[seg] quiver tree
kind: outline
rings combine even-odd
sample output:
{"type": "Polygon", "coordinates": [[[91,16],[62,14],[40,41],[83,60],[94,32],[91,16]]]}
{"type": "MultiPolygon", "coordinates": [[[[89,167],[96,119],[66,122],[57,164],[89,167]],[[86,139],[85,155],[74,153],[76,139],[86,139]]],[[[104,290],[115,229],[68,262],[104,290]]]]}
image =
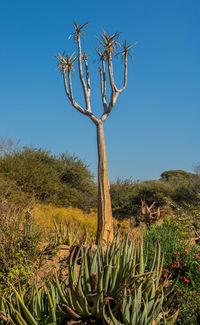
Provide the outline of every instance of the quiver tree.
{"type": "Polygon", "coordinates": [[[130,53],[134,45],[127,46],[126,40],[121,44],[118,42],[119,34],[107,35],[104,30],[98,39],[99,45],[96,50],[100,64],[99,70],[100,78],[102,105],[103,103],[103,112],[101,116],[97,117],[92,113],[90,99],[91,92],[90,79],[88,65],[88,59],[87,52],[82,54],[81,42],[81,38],[84,28],[89,24],[79,25],[75,22],[74,24],[75,32],[71,34],[69,38],[73,36],[76,44],[78,52],[76,56],[63,53],[61,56],[60,52],[56,57],[59,62],[58,67],[63,76],[65,91],[68,98],[74,108],[84,115],[89,117],[95,125],[97,130],[98,162],[98,217],[97,240],[106,243],[113,239],[113,220],[112,215],[107,166],[106,152],[103,125],[113,108],[119,95],[125,90],[127,83],[127,64],[128,54],[132,57],[130,53]],[[75,101],[73,94],[72,80],[71,75],[74,70],[74,65],[75,61],[78,61],[78,69],[84,97],[85,107],[83,107],[75,101]],[[124,68],[123,87],[118,89],[114,80],[113,65],[113,57],[121,54],[124,68]],[[107,78],[110,90],[110,97],[108,102],[107,100],[107,93],[106,80],[107,78]],[[121,52],[117,50],[122,48],[121,52]]]}

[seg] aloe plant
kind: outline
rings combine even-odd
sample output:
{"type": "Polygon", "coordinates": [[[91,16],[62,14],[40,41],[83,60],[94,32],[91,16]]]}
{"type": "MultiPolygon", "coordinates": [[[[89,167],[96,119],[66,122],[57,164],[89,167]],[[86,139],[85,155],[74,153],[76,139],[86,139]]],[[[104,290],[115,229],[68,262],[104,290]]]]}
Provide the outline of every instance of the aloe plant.
{"type": "Polygon", "coordinates": [[[71,246],[76,242],[77,237],[79,229],[78,227],[74,229],[71,226],[69,221],[65,223],[61,223],[57,224],[55,220],[54,222],[54,231],[53,242],[54,246],[62,245],[63,244],[71,246]]]}
{"type": "Polygon", "coordinates": [[[153,263],[150,271],[146,272],[146,265],[143,254],[143,244],[142,240],[136,241],[129,241],[128,236],[126,240],[120,243],[118,238],[108,245],[105,251],[100,245],[93,247],[80,247],[77,254],[75,248],[70,257],[68,268],[68,278],[63,281],[56,275],[56,279],[55,283],[41,284],[36,280],[34,286],[28,294],[22,290],[20,284],[17,291],[10,283],[9,285],[11,293],[9,297],[0,299],[0,324],[32,325],[41,324],[64,324],[65,321],[72,320],[79,322],[99,321],[100,324],[121,325],[143,325],[174,324],[178,313],[170,317],[162,310],[164,298],[168,295],[175,285],[165,290],[162,285],[161,277],[163,262],[160,245],[156,249],[153,263]]]}
{"type": "MultiPolygon", "coordinates": [[[[143,244],[142,240],[129,243],[128,236],[125,241],[120,244],[118,239],[114,240],[110,245],[108,245],[105,252],[99,244],[94,252],[90,246],[84,250],[82,246],[74,258],[75,250],[71,255],[68,269],[69,273],[69,283],[61,282],[57,277],[56,282],[61,301],[59,308],[67,319],[81,320],[96,319],[106,324],[122,324],[141,325],[145,324],[149,325],[154,323],[158,324],[162,322],[162,307],[165,294],[160,283],[163,263],[163,256],[161,256],[160,244],[155,253],[154,261],[151,269],[148,273],[144,270],[146,265],[143,255],[143,244]],[[80,267],[78,263],[79,258],[81,260],[80,267]]],[[[168,324],[166,318],[164,323],[168,324]]]]}
{"type": "Polygon", "coordinates": [[[39,284],[36,280],[34,285],[30,292],[25,292],[24,293],[19,283],[18,291],[12,284],[8,284],[11,291],[10,295],[6,298],[0,296],[0,324],[31,325],[36,325],[41,323],[50,324],[58,324],[58,320],[56,312],[59,297],[57,291],[56,287],[49,283],[49,288],[44,284],[39,284]]]}

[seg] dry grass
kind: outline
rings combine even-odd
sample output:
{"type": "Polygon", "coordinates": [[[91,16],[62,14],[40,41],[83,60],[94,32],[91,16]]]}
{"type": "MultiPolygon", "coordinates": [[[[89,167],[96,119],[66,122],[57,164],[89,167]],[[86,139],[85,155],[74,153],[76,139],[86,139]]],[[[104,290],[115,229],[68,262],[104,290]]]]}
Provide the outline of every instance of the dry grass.
{"type": "Polygon", "coordinates": [[[86,214],[81,210],[77,208],[67,207],[69,208],[57,207],[50,205],[37,205],[32,212],[32,214],[34,217],[35,221],[42,230],[44,234],[48,235],[49,231],[51,231],[54,227],[55,222],[58,224],[62,223],[64,224],[69,222],[72,229],[79,228],[80,234],[83,234],[87,228],[87,231],[90,235],[90,239],[94,239],[96,235],[97,221],[97,216],[96,212],[92,212],[88,214],[86,214]]]}
{"type": "MultiPolygon", "coordinates": [[[[50,204],[48,205],[36,205],[32,213],[34,217],[35,221],[45,234],[48,235],[48,232],[54,228],[54,222],[58,223],[56,224],[62,223],[64,224],[69,222],[72,229],[79,228],[80,235],[83,235],[86,229],[88,234],[91,241],[95,240],[97,228],[97,213],[95,210],[87,214],[81,210],[77,208],[67,207],[69,208],[60,207],[56,207],[50,204]]],[[[118,221],[114,219],[114,225],[116,230],[122,235],[126,235],[127,233],[131,233],[135,237],[140,237],[143,233],[146,227],[145,227],[144,223],[137,227],[132,227],[130,219],[126,220],[127,219],[118,221]]]]}

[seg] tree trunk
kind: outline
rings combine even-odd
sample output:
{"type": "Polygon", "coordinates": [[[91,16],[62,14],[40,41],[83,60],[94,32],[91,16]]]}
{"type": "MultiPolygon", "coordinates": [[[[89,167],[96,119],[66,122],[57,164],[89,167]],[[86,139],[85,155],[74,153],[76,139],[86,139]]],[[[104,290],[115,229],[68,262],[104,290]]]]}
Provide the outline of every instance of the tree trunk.
{"type": "Polygon", "coordinates": [[[113,222],[110,196],[107,166],[106,152],[103,126],[102,121],[97,124],[97,134],[98,156],[98,220],[97,237],[97,241],[101,241],[102,244],[108,243],[108,242],[113,240],[113,222]]]}

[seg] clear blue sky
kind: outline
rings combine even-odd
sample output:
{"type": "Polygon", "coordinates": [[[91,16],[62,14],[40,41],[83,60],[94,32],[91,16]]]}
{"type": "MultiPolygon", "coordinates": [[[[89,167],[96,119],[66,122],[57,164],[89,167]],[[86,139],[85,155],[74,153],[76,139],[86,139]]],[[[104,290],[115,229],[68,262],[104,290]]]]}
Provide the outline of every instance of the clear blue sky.
{"type": "MultiPolygon", "coordinates": [[[[66,38],[73,30],[73,19],[82,24],[88,21],[90,24],[87,29],[84,47],[89,48],[92,90],[92,102],[95,112],[102,113],[99,84],[98,67],[92,50],[97,44],[95,36],[101,32],[101,26],[109,33],[122,32],[122,36],[130,43],[137,41],[133,63],[129,62],[128,73],[128,85],[126,91],[120,96],[117,104],[105,124],[105,131],[109,173],[111,181],[119,177],[138,179],[151,179],[158,178],[163,170],[182,169],[191,171],[194,164],[200,162],[200,0],[124,0],[81,1],[53,0],[7,0],[0,3],[0,136],[21,140],[22,144],[48,149],[57,154],[66,151],[71,154],[75,153],[85,160],[95,175],[97,170],[96,128],[89,119],[76,111],[69,103],[64,92],[62,78],[56,69],[56,61],[54,54],[65,49],[71,53],[75,50],[75,44],[66,38]]],[[[77,73],[74,77],[74,90],[76,98],[82,100],[77,73]]],[[[117,73],[120,74],[119,59],[117,65],[117,73]]]]}

